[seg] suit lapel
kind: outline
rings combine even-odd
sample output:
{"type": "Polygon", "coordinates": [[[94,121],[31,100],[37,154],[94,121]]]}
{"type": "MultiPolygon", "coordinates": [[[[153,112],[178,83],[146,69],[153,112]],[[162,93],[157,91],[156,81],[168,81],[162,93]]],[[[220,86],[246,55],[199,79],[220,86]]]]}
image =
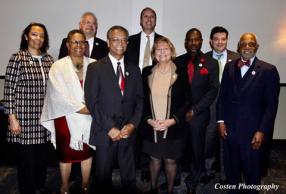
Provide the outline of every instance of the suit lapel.
{"type": "Polygon", "coordinates": [[[256,73],[259,69],[259,64],[258,66],[256,56],[252,64],[242,79],[242,88],[241,90],[242,92],[247,89],[248,86],[252,83],[256,73]]]}

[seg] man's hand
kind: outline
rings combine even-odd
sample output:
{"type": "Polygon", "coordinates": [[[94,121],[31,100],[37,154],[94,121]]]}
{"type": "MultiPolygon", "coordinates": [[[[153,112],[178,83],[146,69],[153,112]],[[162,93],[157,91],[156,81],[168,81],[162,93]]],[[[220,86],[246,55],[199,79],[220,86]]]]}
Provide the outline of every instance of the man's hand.
{"type": "Polygon", "coordinates": [[[192,120],[194,113],[194,111],[193,110],[189,110],[186,114],[185,116],[185,120],[188,122],[190,122],[192,120]]]}
{"type": "Polygon", "coordinates": [[[264,141],[264,133],[260,131],[257,131],[254,135],[254,136],[251,142],[252,147],[254,150],[258,150],[261,146],[264,141]]]}
{"type": "Polygon", "coordinates": [[[115,129],[114,127],[110,129],[108,133],[108,135],[112,140],[113,141],[117,141],[121,139],[120,132],[120,130],[116,128],[115,129]]]}
{"type": "Polygon", "coordinates": [[[220,122],[219,124],[218,122],[218,131],[221,138],[225,139],[227,135],[227,130],[226,126],[224,122],[220,122]]]}
{"type": "Polygon", "coordinates": [[[127,123],[129,124],[124,125],[122,129],[121,130],[120,134],[121,138],[128,138],[132,133],[135,129],[135,126],[131,123],[127,123]]]}

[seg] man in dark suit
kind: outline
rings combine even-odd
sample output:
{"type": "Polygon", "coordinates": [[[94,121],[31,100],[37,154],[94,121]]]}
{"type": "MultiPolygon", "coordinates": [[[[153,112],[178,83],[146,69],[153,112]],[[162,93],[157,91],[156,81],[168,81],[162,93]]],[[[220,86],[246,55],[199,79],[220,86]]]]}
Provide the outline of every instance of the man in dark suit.
{"type": "MultiPolygon", "coordinates": [[[[86,37],[86,40],[88,44],[88,49],[85,54],[88,57],[98,60],[104,57],[108,54],[108,48],[106,42],[96,37],[97,30],[98,24],[96,16],[91,12],[85,12],[81,17],[81,19],[79,23],[79,29],[83,31],[86,37]]],[[[68,50],[66,44],[67,40],[68,39],[64,38],[61,45],[59,55],[59,59],[64,57],[68,55],[68,50]]]]}
{"type": "MultiPolygon", "coordinates": [[[[217,99],[212,104],[210,108],[210,122],[207,128],[206,135],[206,145],[205,165],[206,171],[204,176],[202,182],[206,184],[214,177],[217,170],[220,170],[220,181],[223,182],[226,180],[223,167],[222,157],[218,157],[221,155],[220,148],[221,147],[217,130],[216,109],[216,105],[217,99]]],[[[205,54],[217,60],[219,65],[219,79],[221,80],[223,70],[226,63],[239,58],[239,54],[227,49],[228,35],[228,30],[221,26],[216,26],[212,28],[210,35],[210,46],[213,49],[205,54]]]]}
{"type": "Polygon", "coordinates": [[[139,125],[143,109],[143,93],[141,76],[139,67],[130,63],[124,59],[124,53],[126,50],[128,38],[128,31],[124,28],[120,26],[112,26],[107,33],[107,41],[109,49],[109,55],[94,63],[91,63],[88,67],[84,89],[85,91],[85,98],[87,106],[93,118],[90,136],[90,144],[96,145],[96,172],[95,176],[96,182],[96,189],[101,193],[109,193],[108,191],[112,185],[112,170],[115,163],[117,162],[119,166],[124,193],[133,193],[135,188],[135,170],[134,147],[134,142],[135,138],[134,133],[135,128],[139,125]]]}
{"type": "Polygon", "coordinates": [[[186,118],[188,125],[186,131],[186,147],[192,151],[189,153],[185,153],[186,156],[191,157],[191,170],[188,176],[185,180],[188,190],[194,193],[197,185],[198,184],[205,169],[204,154],[206,128],[209,122],[210,106],[213,102],[217,94],[219,83],[219,79],[218,75],[219,71],[218,62],[214,59],[202,53],[201,48],[203,40],[201,33],[198,29],[192,28],[186,33],[185,42],[185,46],[187,53],[176,58],[175,62],[178,66],[182,66],[188,73],[192,96],[192,105],[187,113],[186,118]]]}
{"type": "MultiPolygon", "coordinates": [[[[246,185],[260,185],[262,173],[262,157],[264,153],[265,143],[271,141],[273,129],[278,106],[279,89],[279,75],[275,66],[260,60],[255,56],[259,46],[255,34],[251,33],[246,33],[242,35],[238,44],[238,51],[241,57],[238,59],[227,64],[224,69],[217,106],[217,115],[219,134],[223,138],[224,160],[225,170],[228,184],[236,185],[236,189],[228,193],[240,193],[246,188],[240,187],[239,189],[239,184],[244,180],[246,185]]],[[[245,193],[260,193],[256,190],[245,190],[245,193]]]]}
{"type": "Polygon", "coordinates": [[[146,7],[141,11],[140,18],[140,24],[142,28],[142,31],[137,34],[130,36],[128,42],[127,50],[125,54],[126,58],[133,63],[139,66],[142,73],[142,69],[146,66],[150,66],[153,62],[151,58],[151,50],[155,40],[162,36],[155,32],[156,20],[156,13],[152,8],[148,7],[146,7]],[[149,40],[149,46],[148,43],[148,38],[149,40]],[[147,50],[145,48],[149,47],[147,50]]]}

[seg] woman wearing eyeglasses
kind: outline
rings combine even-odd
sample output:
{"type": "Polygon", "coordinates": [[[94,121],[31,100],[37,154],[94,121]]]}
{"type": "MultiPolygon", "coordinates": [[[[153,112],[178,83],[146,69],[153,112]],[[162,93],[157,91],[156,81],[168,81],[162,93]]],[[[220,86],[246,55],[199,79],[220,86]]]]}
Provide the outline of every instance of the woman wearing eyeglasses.
{"type": "Polygon", "coordinates": [[[86,45],[85,36],[81,30],[73,30],[68,33],[67,41],[67,45],[69,56],[63,58],[57,61],[53,64],[49,74],[50,78],[47,87],[47,94],[45,100],[41,118],[41,122],[52,134],[52,142],[56,148],[59,161],[62,185],[61,183],[61,194],[69,194],[69,180],[72,164],[79,162],[81,163],[82,185],[83,193],[87,193],[91,166],[92,162],[92,148],[88,145],[91,121],[91,117],[85,105],[83,86],[87,65],[95,60],[84,56],[86,45]]]}
{"type": "Polygon", "coordinates": [[[18,186],[20,194],[35,194],[37,190],[41,190],[45,187],[46,171],[46,156],[48,143],[50,139],[50,134],[41,126],[39,121],[44,100],[48,75],[53,59],[47,52],[49,45],[49,39],[47,31],[44,25],[39,23],[30,23],[24,30],[21,37],[20,50],[11,56],[6,71],[4,90],[4,98],[5,112],[8,116],[9,122],[9,129],[7,135],[7,141],[14,144],[16,148],[18,180],[18,186]]]}
{"type": "Polygon", "coordinates": [[[182,153],[182,143],[184,132],[184,117],[187,107],[189,104],[188,81],[186,72],[174,64],[175,52],[175,48],[169,39],[165,37],[156,39],[151,52],[152,59],[156,61],[156,65],[145,67],[142,73],[144,94],[144,120],[142,128],[143,146],[142,151],[150,156],[150,162],[149,166],[151,183],[151,189],[150,193],[155,194],[159,193],[158,190],[158,177],[163,164],[167,179],[168,187],[168,194],[173,194],[173,186],[177,171],[177,162],[182,153]]]}

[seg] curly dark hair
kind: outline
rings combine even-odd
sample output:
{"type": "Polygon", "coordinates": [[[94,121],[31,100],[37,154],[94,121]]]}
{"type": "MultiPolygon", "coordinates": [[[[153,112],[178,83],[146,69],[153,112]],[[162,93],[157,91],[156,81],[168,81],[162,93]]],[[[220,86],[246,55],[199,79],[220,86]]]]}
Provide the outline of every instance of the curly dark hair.
{"type": "Polygon", "coordinates": [[[30,23],[23,31],[21,38],[20,49],[20,50],[24,50],[28,49],[28,42],[25,37],[26,35],[27,37],[32,27],[35,26],[41,27],[44,31],[44,41],[42,47],[41,46],[40,50],[42,53],[46,53],[49,47],[49,38],[47,30],[45,26],[46,25],[44,25],[40,23],[30,23]]]}

